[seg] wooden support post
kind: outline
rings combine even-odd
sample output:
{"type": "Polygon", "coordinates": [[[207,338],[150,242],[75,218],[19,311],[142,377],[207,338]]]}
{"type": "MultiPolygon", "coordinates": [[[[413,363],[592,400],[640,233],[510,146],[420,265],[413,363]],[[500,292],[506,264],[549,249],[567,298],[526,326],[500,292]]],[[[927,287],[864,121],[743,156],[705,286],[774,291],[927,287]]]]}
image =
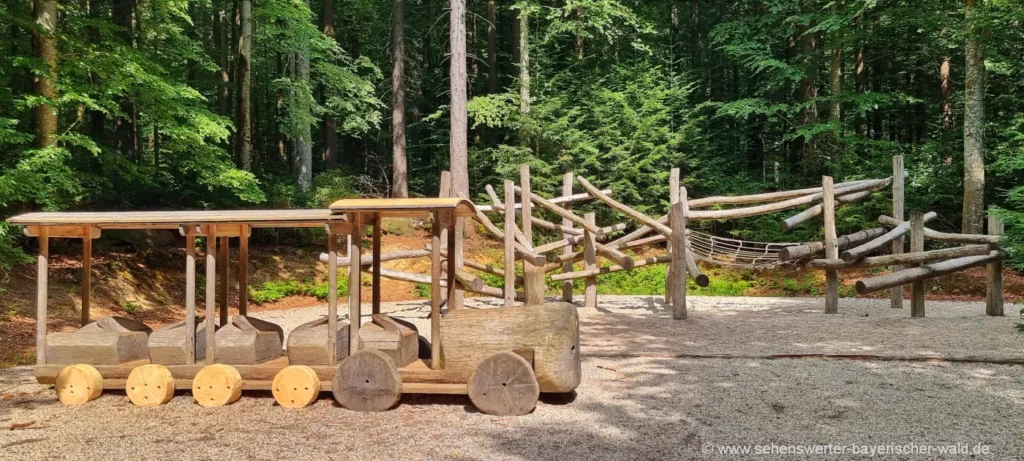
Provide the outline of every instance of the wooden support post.
{"type": "MultiPolygon", "coordinates": [[[[911,228],[910,233],[910,252],[915,253],[924,251],[924,244],[925,240],[924,229],[924,215],[919,212],[910,212],[910,219],[911,228]]],[[[924,297],[925,291],[925,285],[923,280],[911,283],[911,317],[925,317],[925,302],[924,297]]],[[[921,264],[915,264],[914,267],[919,267],[921,264]]]]}
{"type": "MultiPolygon", "coordinates": [[[[361,264],[349,264],[349,297],[350,343],[349,354],[353,355],[359,351],[359,332],[361,325],[361,264]]],[[[362,228],[361,217],[360,213],[348,213],[348,221],[351,226],[348,254],[353,261],[361,261],[362,228]]]]}
{"type": "MultiPolygon", "coordinates": [[[[598,268],[596,253],[596,235],[589,230],[585,230],[584,239],[584,270],[590,270],[598,268]]],[[[597,279],[595,275],[584,279],[584,285],[585,289],[584,298],[584,307],[597,308],[597,279]]],[[[584,219],[591,224],[595,224],[596,218],[595,213],[591,212],[584,215],[584,219]]]]}
{"type": "Polygon", "coordinates": [[[92,263],[92,226],[86,225],[83,229],[83,263],[82,280],[81,325],[84,326],[90,322],[92,263]]]}
{"type": "MultiPolygon", "coordinates": [[[[679,202],[680,188],[680,168],[672,168],[670,175],[670,210],[679,202]]],[[[674,267],[670,264],[666,270],[665,291],[665,304],[671,304],[673,291],[672,287],[673,279],[672,271],[674,267]]],[[[669,238],[666,245],[668,253],[671,255],[673,251],[673,239],[669,238]]]]}
{"type": "Polygon", "coordinates": [[[520,164],[520,185],[522,192],[522,217],[521,219],[522,233],[526,239],[525,243],[529,248],[533,248],[532,221],[532,202],[531,198],[532,194],[529,165],[525,164],[520,164]]]}
{"type": "MultiPolygon", "coordinates": [[[[572,171],[563,174],[562,196],[571,196],[573,193],[573,183],[574,179],[572,171]]],[[[562,294],[562,301],[571,303],[573,299],[573,284],[572,280],[563,281],[562,294]]],[[[571,261],[563,264],[562,272],[573,272],[573,266],[571,261]]],[[[570,244],[563,249],[563,255],[569,256],[574,252],[570,244]]],[[[562,226],[570,228],[573,226],[573,222],[566,218],[562,218],[562,226]]],[[[562,206],[568,211],[572,211],[572,202],[567,202],[562,206]]],[[[563,233],[561,238],[566,239],[571,238],[571,234],[563,233]]]]}
{"type": "MultiPolygon", "coordinates": [[[[530,306],[543,304],[546,287],[544,280],[543,264],[539,266],[530,261],[524,260],[524,293],[526,297],[526,305],[530,306]]],[[[521,163],[520,171],[522,206],[521,224],[526,246],[532,249],[533,245],[532,223],[533,219],[532,212],[532,192],[529,165],[521,163]]]]}
{"type": "Polygon", "coordinates": [[[185,357],[187,366],[195,364],[196,356],[195,346],[196,324],[196,257],[195,253],[196,235],[196,225],[181,226],[181,231],[185,235],[186,241],[186,298],[185,302],[186,310],[185,333],[185,357]]]}
{"type": "Polygon", "coordinates": [[[381,226],[382,220],[379,213],[374,216],[374,221],[372,239],[372,314],[380,314],[381,294],[381,277],[380,273],[381,265],[381,226]]]}
{"type": "Polygon", "coordinates": [[[449,228],[447,249],[449,249],[448,253],[446,273],[448,278],[446,279],[448,293],[447,297],[448,301],[447,306],[448,310],[451,311],[458,309],[453,307],[453,302],[457,296],[456,292],[460,284],[457,280],[457,274],[456,259],[453,254],[457,238],[457,233],[455,228],[456,220],[453,212],[445,211],[441,213],[443,221],[443,225],[449,228]]]}
{"type": "MultiPolygon", "coordinates": [[[[441,243],[442,225],[440,212],[434,211],[432,215],[433,221],[431,229],[431,312],[431,368],[435,370],[441,369],[441,334],[440,330],[441,310],[441,243]]],[[[359,265],[353,264],[349,267],[355,267],[359,265]]]]}
{"type": "MultiPolygon", "coordinates": [[[[451,197],[452,179],[452,174],[448,171],[442,171],[440,177],[439,198],[451,197]]],[[[440,241],[442,245],[446,245],[449,230],[446,226],[442,226],[438,221],[434,221],[436,225],[440,227],[440,241]]],[[[442,299],[445,305],[447,301],[448,290],[442,290],[442,299]]],[[[434,216],[435,219],[438,216],[434,216]]]]}
{"type": "MultiPolygon", "coordinates": [[[[829,176],[823,176],[822,180],[823,188],[822,202],[823,207],[825,242],[825,258],[830,259],[838,259],[839,255],[835,218],[835,200],[833,178],[829,176]]],[[[832,269],[826,269],[826,289],[825,312],[829,314],[838,314],[839,284],[838,270],[832,269]]]]}
{"type": "Polygon", "coordinates": [[[247,315],[248,295],[248,284],[249,240],[250,226],[242,223],[239,244],[238,269],[238,292],[239,300],[238,313],[243,316],[247,315]]]}
{"type": "MultiPolygon", "coordinates": [[[[990,316],[1004,316],[1004,298],[1003,267],[1002,260],[997,260],[987,265],[986,309],[986,314],[990,316]]],[[[988,235],[1001,236],[1004,231],[1004,224],[1001,218],[990,211],[988,218],[988,235]]],[[[994,251],[999,249],[999,244],[990,244],[989,248],[994,251]]]]}
{"type": "Polygon", "coordinates": [[[338,305],[338,282],[337,278],[338,266],[337,248],[338,244],[338,236],[328,224],[327,230],[328,250],[328,327],[327,335],[328,365],[332,366],[337,365],[337,327],[338,305]]]}
{"type": "Polygon", "coordinates": [[[219,237],[218,252],[218,258],[219,280],[220,290],[218,298],[220,319],[220,324],[225,326],[228,322],[229,310],[229,277],[228,264],[229,242],[228,237],[219,237]]]}
{"type": "Polygon", "coordinates": [[[684,207],[684,203],[677,201],[670,210],[670,227],[672,231],[670,239],[673,244],[673,250],[671,254],[670,271],[673,277],[668,288],[673,291],[670,297],[672,301],[673,319],[687,319],[686,292],[686,280],[687,274],[685,236],[686,229],[684,207]]]}
{"type": "MultiPolygon", "coordinates": [[[[463,269],[464,265],[463,240],[465,228],[465,217],[454,217],[452,221],[453,225],[450,231],[453,235],[449,237],[449,246],[450,250],[449,254],[452,259],[457,270],[449,273],[450,274],[457,273],[463,269]]],[[[450,295],[447,304],[447,308],[451,311],[457,310],[462,308],[464,304],[465,292],[464,286],[460,283],[455,283],[450,291],[450,295]]]]}
{"type": "Polygon", "coordinates": [[[206,315],[205,319],[206,329],[206,352],[205,359],[207,364],[211,364],[215,363],[215,340],[217,309],[216,302],[216,282],[217,238],[216,225],[207,225],[205,229],[206,241],[206,265],[205,269],[206,275],[206,282],[205,305],[206,315]]]}
{"type": "Polygon", "coordinates": [[[38,242],[37,271],[37,297],[36,302],[37,306],[36,359],[37,365],[46,365],[47,333],[48,285],[49,234],[49,228],[41,225],[39,229],[38,242]]]}
{"type": "MultiPolygon", "coordinates": [[[[902,155],[897,155],[892,157],[893,169],[892,200],[893,210],[893,217],[902,222],[904,218],[904,164],[902,155]]],[[[902,285],[891,289],[891,308],[903,308],[903,303],[904,291],[902,285]]],[[[896,255],[904,252],[905,240],[903,236],[901,236],[892,242],[891,254],[896,255]]],[[[899,272],[903,267],[896,265],[891,269],[895,272],[899,272]]]]}
{"type": "MultiPolygon", "coordinates": [[[[505,220],[504,231],[505,236],[504,255],[504,272],[505,276],[504,301],[504,307],[512,307],[515,303],[515,270],[514,247],[514,231],[516,227],[515,218],[515,213],[509,212],[504,213],[505,220]]],[[[505,210],[514,209],[515,201],[514,182],[507,180],[504,183],[505,210]]]]}

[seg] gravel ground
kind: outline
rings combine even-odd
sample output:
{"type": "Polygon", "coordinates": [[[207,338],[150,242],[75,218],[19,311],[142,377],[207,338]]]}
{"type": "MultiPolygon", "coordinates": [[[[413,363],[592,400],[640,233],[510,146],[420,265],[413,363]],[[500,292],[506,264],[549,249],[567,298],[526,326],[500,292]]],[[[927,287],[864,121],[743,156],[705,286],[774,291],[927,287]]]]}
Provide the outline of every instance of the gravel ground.
{"type": "MultiPolygon", "coordinates": [[[[757,457],[767,459],[861,459],[863,447],[891,446],[890,450],[947,450],[952,443],[987,449],[989,454],[972,459],[1024,459],[1024,366],[972,363],[799,359],[772,360],[645,357],[613,357],[626,351],[632,355],[673,353],[694,354],[837,353],[989,355],[1024,356],[1013,318],[985,318],[982,303],[928,303],[929,319],[908,319],[907,312],[888,309],[888,300],[842,300],[839,316],[820,315],[822,300],[735,298],[690,298],[694,309],[686,322],[671,322],[663,305],[649,297],[602,297],[600,311],[581,309],[585,379],[574,396],[544,396],[535,413],[521,417],[496,417],[477,413],[465,397],[408,396],[392,411],[375,414],[356,413],[337,407],[327,395],[308,408],[292,411],[276,406],[268,393],[251,392],[231,406],[209,410],[194,404],[186,391],[161,408],[135,408],[121,392],[110,392],[85,406],[65,407],[56,402],[52,390],[34,383],[29,368],[0,369],[0,427],[34,422],[20,430],[0,430],[0,459],[189,458],[390,459],[736,459],[744,456],[718,453],[719,446],[781,451],[822,444],[820,449],[846,452],[757,457]]],[[[259,314],[288,328],[320,315],[323,308],[259,314]]],[[[383,311],[425,323],[421,303],[386,305],[383,311]]],[[[936,451],[917,456],[875,455],[879,459],[969,459],[969,454],[944,455],[936,451]]]]}

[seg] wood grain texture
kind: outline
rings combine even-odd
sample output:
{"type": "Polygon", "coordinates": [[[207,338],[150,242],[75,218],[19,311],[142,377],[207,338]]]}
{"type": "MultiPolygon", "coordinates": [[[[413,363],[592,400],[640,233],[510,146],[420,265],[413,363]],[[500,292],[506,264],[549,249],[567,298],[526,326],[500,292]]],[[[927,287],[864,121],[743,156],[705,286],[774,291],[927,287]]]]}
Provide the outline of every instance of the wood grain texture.
{"type": "Polygon", "coordinates": [[[243,316],[247,315],[248,299],[249,249],[249,237],[250,229],[248,224],[243,224],[241,234],[239,238],[238,275],[239,299],[238,314],[243,316]]]}
{"type": "MultiPolygon", "coordinates": [[[[186,364],[190,365],[196,363],[196,356],[199,350],[195,348],[196,340],[196,270],[195,247],[196,240],[193,225],[182,228],[186,231],[185,235],[186,241],[186,297],[185,301],[186,311],[185,325],[186,325],[184,344],[185,350],[186,364]]],[[[205,333],[204,336],[204,343],[202,355],[205,357],[205,333]]]]}
{"type": "Polygon", "coordinates": [[[226,405],[235,402],[240,398],[243,387],[243,380],[238,370],[232,366],[221,364],[214,364],[202,368],[195,376],[192,381],[192,394],[197,403],[205,407],[214,407],[226,405]]]}
{"type": "Polygon", "coordinates": [[[431,228],[431,263],[430,267],[431,273],[430,277],[431,295],[431,310],[430,314],[432,346],[431,357],[431,367],[436,370],[442,368],[441,343],[441,334],[440,330],[441,320],[441,298],[442,294],[441,279],[441,237],[440,212],[434,211],[433,216],[433,224],[431,228]]]}
{"type": "Polygon", "coordinates": [[[679,320],[687,318],[686,287],[687,272],[685,235],[686,227],[684,208],[684,203],[678,201],[671,207],[670,216],[671,231],[670,238],[673,250],[670,256],[670,270],[673,276],[670,286],[672,303],[673,318],[679,320]]]}
{"type": "Polygon", "coordinates": [[[47,340],[47,331],[48,321],[47,317],[48,305],[48,274],[49,244],[48,231],[44,228],[40,230],[38,241],[36,297],[37,316],[36,319],[36,361],[39,366],[48,362],[47,352],[48,347],[47,340]]]}
{"type": "MultiPolygon", "coordinates": [[[[589,230],[586,230],[584,236],[583,258],[585,271],[592,271],[600,268],[597,262],[596,245],[596,235],[589,230]]],[[[584,279],[584,307],[597,308],[597,280],[595,276],[589,276],[584,279]]],[[[595,213],[590,212],[583,215],[587,222],[594,223],[596,219],[595,213]]]]}
{"type": "Polygon", "coordinates": [[[908,268],[896,273],[891,273],[862,280],[857,282],[857,293],[862,294],[868,294],[900,285],[905,285],[918,280],[924,280],[978,266],[985,265],[999,259],[1005,259],[1005,253],[998,251],[990,251],[988,255],[965,257],[933,263],[914,268],[908,268]]]}
{"type": "MultiPolygon", "coordinates": [[[[715,205],[728,205],[758,203],[768,202],[802,197],[806,195],[820,192],[820,187],[800,189],[739,196],[714,196],[695,199],[689,201],[690,208],[703,208],[715,205]]],[[[836,184],[835,187],[839,189],[861,184],[870,183],[876,184],[891,179],[890,178],[885,179],[869,180],[860,180],[836,184]]]]}
{"type": "MultiPolygon", "coordinates": [[[[82,327],[90,322],[91,297],[92,285],[92,238],[86,238],[82,240],[83,248],[83,254],[82,259],[83,263],[82,276],[82,286],[81,323],[82,327]]],[[[92,234],[92,226],[83,226],[83,234],[88,235],[92,234]]]]}
{"type": "MultiPolygon", "coordinates": [[[[301,348],[303,343],[309,343],[310,351],[314,356],[307,360],[324,360],[323,364],[336,365],[338,360],[344,356],[338,354],[340,341],[338,326],[338,255],[337,251],[338,241],[338,235],[329,231],[327,236],[328,246],[328,313],[326,318],[321,321],[310,322],[299,327],[305,327],[305,332],[309,333],[318,327],[323,326],[323,349],[316,347],[321,344],[316,335],[306,341],[297,341],[296,345],[301,348]],[[324,357],[316,357],[316,351],[322,350],[324,357]]],[[[294,363],[306,364],[303,352],[299,352],[293,360],[294,363]]],[[[344,349],[347,355],[350,345],[348,331],[346,329],[344,349]]],[[[289,336],[288,356],[292,359],[292,347],[291,340],[294,330],[289,336]]],[[[347,322],[344,327],[350,327],[347,322]]]]}
{"type": "MultiPolygon", "coordinates": [[[[866,242],[842,252],[841,257],[844,261],[854,261],[862,258],[881,249],[887,244],[899,238],[910,231],[910,222],[904,222],[895,227],[885,234],[872,240],[866,242]]],[[[937,214],[933,211],[923,215],[922,218],[925,223],[936,218],[937,214]]]]}
{"type": "Polygon", "coordinates": [[[133,369],[126,382],[125,389],[130,401],[137,406],[148,407],[158,406],[168,402],[173,398],[175,390],[175,381],[169,369],[162,365],[148,364],[133,369]]]}
{"type": "Polygon", "coordinates": [[[80,405],[97,398],[103,393],[103,378],[94,367],[84,364],[75,364],[65,368],[56,376],[55,388],[58,399],[65,405],[80,405]]]}
{"type": "MultiPolygon", "coordinates": [[[[672,168],[670,172],[669,189],[669,197],[670,211],[674,208],[675,204],[679,202],[680,198],[680,168],[672,168]]],[[[665,286],[665,304],[672,304],[672,286],[673,280],[672,271],[673,269],[670,264],[666,271],[665,286]]],[[[673,245],[670,238],[665,245],[669,255],[671,255],[673,250],[673,245]]]]}
{"type": "MultiPolygon", "coordinates": [[[[504,227],[505,231],[504,264],[504,279],[503,298],[505,307],[512,307],[515,303],[515,261],[513,249],[513,236],[516,225],[514,213],[505,213],[504,227]]],[[[506,209],[511,208],[515,202],[514,185],[512,181],[506,180],[504,183],[504,197],[506,209]]]]}
{"type": "Polygon", "coordinates": [[[350,410],[368,412],[383,411],[391,408],[400,401],[402,389],[402,379],[392,359],[382,352],[370,349],[360,351],[341,361],[332,383],[332,393],[339,404],[350,410]]]}
{"type": "MultiPolygon", "coordinates": [[[[714,210],[696,210],[691,212],[690,216],[691,220],[709,220],[736,219],[766,214],[795,208],[813,203],[822,199],[822,193],[819,188],[817,192],[784,201],[749,207],[732,209],[714,210]]],[[[861,192],[877,187],[878,182],[866,181],[842,187],[834,187],[834,196],[838,197],[861,192]]],[[[876,181],[887,181],[888,179],[876,181]]]]}
{"type": "Polygon", "coordinates": [[[441,210],[449,210],[461,217],[471,217],[475,215],[475,205],[468,199],[457,197],[440,197],[436,198],[376,198],[344,199],[336,201],[329,206],[330,211],[335,214],[344,213],[378,213],[383,217],[428,217],[432,211],[441,210]]]}
{"type": "MultiPolygon", "coordinates": [[[[901,222],[904,218],[905,201],[904,188],[904,163],[902,155],[897,155],[892,158],[893,171],[892,198],[893,217],[901,222]]],[[[898,286],[891,289],[890,300],[891,308],[902,308],[904,292],[903,286],[898,286]]],[[[905,240],[902,236],[892,241],[891,254],[894,255],[902,254],[904,252],[905,240]]],[[[898,265],[894,265],[891,272],[898,272],[903,269],[898,265]]]]}
{"type": "Polygon", "coordinates": [[[215,341],[217,310],[215,301],[216,297],[216,257],[217,239],[216,228],[213,226],[205,226],[203,230],[206,235],[206,256],[205,261],[206,291],[204,299],[205,309],[206,333],[207,337],[206,344],[206,357],[208,361],[215,363],[216,359],[216,339],[215,341]]]}
{"type": "MultiPolygon", "coordinates": [[[[919,253],[924,251],[925,238],[924,231],[925,217],[919,212],[910,212],[910,253],[919,253]]],[[[924,279],[914,280],[911,284],[911,317],[925,317],[925,290],[924,279]]],[[[920,267],[919,265],[914,267],[920,267]]]]}
{"type": "MultiPolygon", "coordinates": [[[[782,261],[791,261],[803,259],[824,254],[824,242],[811,242],[803,244],[790,246],[780,249],[778,258],[782,261]]],[[[887,231],[882,227],[859,231],[848,235],[840,236],[837,240],[837,244],[840,250],[842,250],[885,235],[887,231]]]]}
{"type": "MultiPolygon", "coordinates": [[[[835,199],[835,191],[833,185],[833,178],[829,176],[822,176],[822,195],[824,238],[824,251],[826,259],[835,259],[839,257],[838,240],[836,228],[835,210],[836,206],[835,199]]],[[[839,280],[838,271],[834,269],[826,269],[826,283],[825,314],[838,314],[839,286],[839,280]]]]}
{"type": "Polygon", "coordinates": [[[570,392],[579,385],[581,378],[578,317],[575,306],[567,303],[553,303],[536,306],[529,306],[494,309],[464,310],[449,313],[442,321],[443,350],[446,376],[457,381],[466,382],[482,361],[496,352],[530,349],[534,351],[534,368],[542,392],[570,392]]]}
{"type": "Polygon", "coordinates": [[[336,317],[333,323],[334,337],[334,354],[330,354],[332,342],[330,333],[332,326],[329,317],[325,316],[298,326],[289,333],[287,340],[287,355],[290,363],[296,365],[332,365],[349,355],[350,339],[349,341],[350,327],[349,322],[342,321],[336,317]]]}
{"type": "Polygon", "coordinates": [[[49,363],[70,364],[119,364],[149,358],[148,345],[148,336],[151,330],[148,326],[134,320],[118,317],[103,317],[75,331],[53,333],[48,336],[46,357],[49,363]]]}
{"type": "MultiPolygon", "coordinates": [[[[562,193],[562,197],[568,197],[573,195],[573,188],[574,176],[572,172],[567,172],[563,174],[562,193]]],[[[573,283],[570,281],[564,281],[562,285],[562,301],[571,303],[573,299],[573,283]]],[[[571,272],[573,268],[572,262],[564,263],[562,269],[563,272],[571,272]]],[[[572,228],[573,224],[570,219],[562,218],[562,227],[572,228]]],[[[567,211],[572,212],[572,201],[565,201],[562,205],[567,211]]],[[[563,251],[563,255],[568,255],[573,252],[572,248],[567,245],[563,251]]],[[[569,239],[573,235],[567,232],[562,232],[562,239],[569,239]]],[[[590,194],[583,194],[588,197],[590,194]]]]}
{"type": "Polygon", "coordinates": [[[467,388],[468,394],[475,407],[483,413],[500,416],[516,416],[528,414],[535,408],[540,392],[540,387],[529,362],[519,355],[510,351],[500,351],[484,359],[470,377],[467,388]]]}
{"type": "Polygon", "coordinates": [[[321,390],[321,384],[320,379],[311,367],[300,365],[292,365],[278,372],[273,381],[271,390],[275,399],[280,406],[287,408],[301,408],[312,404],[317,398],[321,390]]]}
{"type": "Polygon", "coordinates": [[[98,229],[131,229],[156,228],[177,229],[180,224],[246,223],[258,228],[278,224],[286,226],[290,223],[316,223],[320,225],[328,221],[344,219],[342,216],[333,215],[329,209],[312,209],[308,210],[290,209],[281,210],[236,210],[170,211],[128,211],[106,212],[36,212],[19,215],[8,219],[9,223],[16,225],[58,226],[62,225],[75,226],[92,225],[98,229]]]}
{"type": "MultiPolygon", "coordinates": [[[[349,350],[351,355],[359,350],[359,329],[362,323],[361,302],[361,294],[362,282],[360,265],[352,264],[349,268],[349,299],[350,343],[349,350]]],[[[349,213],[348,218],[353,227],[348,244],[348,255],[352,260],[361,261],[363,233],[359,229],[362,222],[361,215],[357,213],[349,213]]]]}
{"type": "MultiPolygon", "coordinates": [[[[1004,291],[1003,268],[1002,260],[990,262],[987,266],[986,303],[986,314],[990,316],[1004,316],[1004,291]]],[[[990,212],[988,219],[988,234],[997,237],[1001,236],[1005,230],[1003,220],[997,215],[990,212]]],[[[992,244],[988,247],[992,250],[999,250],[998,244],[992,244]]]]}
{"type": "Polygon", "coordinates": [[[820,269],[841,269],[875,267],[880,267],[896,265],[918,264],[961,257],[983,255],[990,251],[988,246],[982,245],[973,245],[969,246],[956,247],[913,253],[906,253],[867,257],[858,261],[846,262],[839,259],[817,259],[808,261],[805,267],[820,269]]]}
{"type": "Polygon", "coordinates": [[[195,354],[194,358],[200,360],[205,359],[206,336],[205,332],[206,323],[197,318],[192,318],[193,325],[192,332],[193,344],[191,348],[187,347],[186,320],[169,324],[154,331],[149,336],[148,341],[150,361],[155,364],[174,365],[191,364],[190,360],[193,350],[195,354]]]}
{"type": "MultiPolygon", "coordinates": [[[[231,322],[215,332],[216,349],[219,353],[214,357],[215,363],[230,364],[254,364],[264,362],[281,356],[282,349],[283,333],[281,327],[273,323],[246,316],[235,315],[231,318],[231,322]]],[[[207,361],[211,361],[208,354],[207,361]]]]}
{"type": "Polygon", "coordinates": [[[228,263],[229,247],[229,237],[219,236],[217,264],[219,288],[217,300],[219,307],[219,316],[220,324],[223,325],[228,322],[229,312],[229,267],[228,263]]]}
{"type": "Polygon", "coordinates": [[[360,350],[371,349],[380,351],[389,356],[397,366],[401,367],[413,362],[418,359],[419,347],[418,332],[414,324],[383,314],[376,314],[371,316],[371,322],[363,325],[360,330],[360,350]]]}

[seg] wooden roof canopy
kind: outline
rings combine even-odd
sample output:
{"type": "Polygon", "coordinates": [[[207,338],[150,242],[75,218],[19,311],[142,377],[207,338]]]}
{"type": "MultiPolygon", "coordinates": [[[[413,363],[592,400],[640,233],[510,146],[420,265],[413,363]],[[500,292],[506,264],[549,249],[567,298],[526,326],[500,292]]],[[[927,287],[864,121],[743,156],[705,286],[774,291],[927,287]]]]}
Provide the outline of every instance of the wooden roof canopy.
{"type": "Polygon", "coordinates": [[[380,198],[358,199],[345,199],[336,201],[329,206],[331,213],[336,214],[361,213],[376,213],[383,217],[426,217],[435,211],[453,211],[457,217],[465,217],[474,216],[476,212],[475,204],[464,198],[453,197],[451,198],[412,198],[392,199],[380,198]]]}

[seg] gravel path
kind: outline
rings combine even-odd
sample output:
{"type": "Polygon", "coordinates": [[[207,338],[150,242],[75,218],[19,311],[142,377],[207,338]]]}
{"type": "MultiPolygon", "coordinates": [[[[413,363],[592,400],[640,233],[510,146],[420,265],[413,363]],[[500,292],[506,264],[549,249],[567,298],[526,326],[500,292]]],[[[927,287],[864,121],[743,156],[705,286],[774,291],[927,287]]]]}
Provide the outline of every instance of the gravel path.
{"type": "MultiPolygon", "coordinates": [[[[1021,336],[1013,330],[1014,318],[985,318],[982,303],[928,303],[928,319],[910,319],[888,308],[888,300],[842,300],[839,316],[820,315],[822,300],[735,298],[693,298],[689,321],[671,322],[663,305],[652,298],[602,297],[600,310],[581,309],[585,380],[574,397],[546,396],[533,414],[521,417],[493,417],[476,412],[465,397],[409,396],[394,410],[376,414],[356,413],[337,407],[327,395],[306,409],[289,410],[276,406],[268,393],[250,392],[231,406],[209,410],[194,404],[186,391],[161,408],[135,408],[122,393],[110,392],[82,407],[62,407],[48,388],[35,384],[28,368],[0,370],[0,427],[35,421],[24,430],[0,430],[0,459],[85,458],[420,459],[736,459],[743,456],[716,453],[720,446],[738,445],[752,449],[797,450],[797,446],[832,445],[832,450],[846,449],[845,455],[823,453],[788,456],[758,456],[765,459],[864,459],[852,450],[890,445],[895,449],[947,449],[950,444],[988,449],[988,456],[926,454],[918,456],[876,455],[876,459],[1024,459],[1024,366],[971,363],[798,359],[773,360],[598,356],[624,353],[719,353],[742,354],[869,351],[880,354],[932,353],[1024,356],[1021,336]]],[[[259,314],[288,328],[321,315],[323,308],[259,314]]],[[[422,303],[385,305],[384,312],[425,323],[422,303]]]]}

